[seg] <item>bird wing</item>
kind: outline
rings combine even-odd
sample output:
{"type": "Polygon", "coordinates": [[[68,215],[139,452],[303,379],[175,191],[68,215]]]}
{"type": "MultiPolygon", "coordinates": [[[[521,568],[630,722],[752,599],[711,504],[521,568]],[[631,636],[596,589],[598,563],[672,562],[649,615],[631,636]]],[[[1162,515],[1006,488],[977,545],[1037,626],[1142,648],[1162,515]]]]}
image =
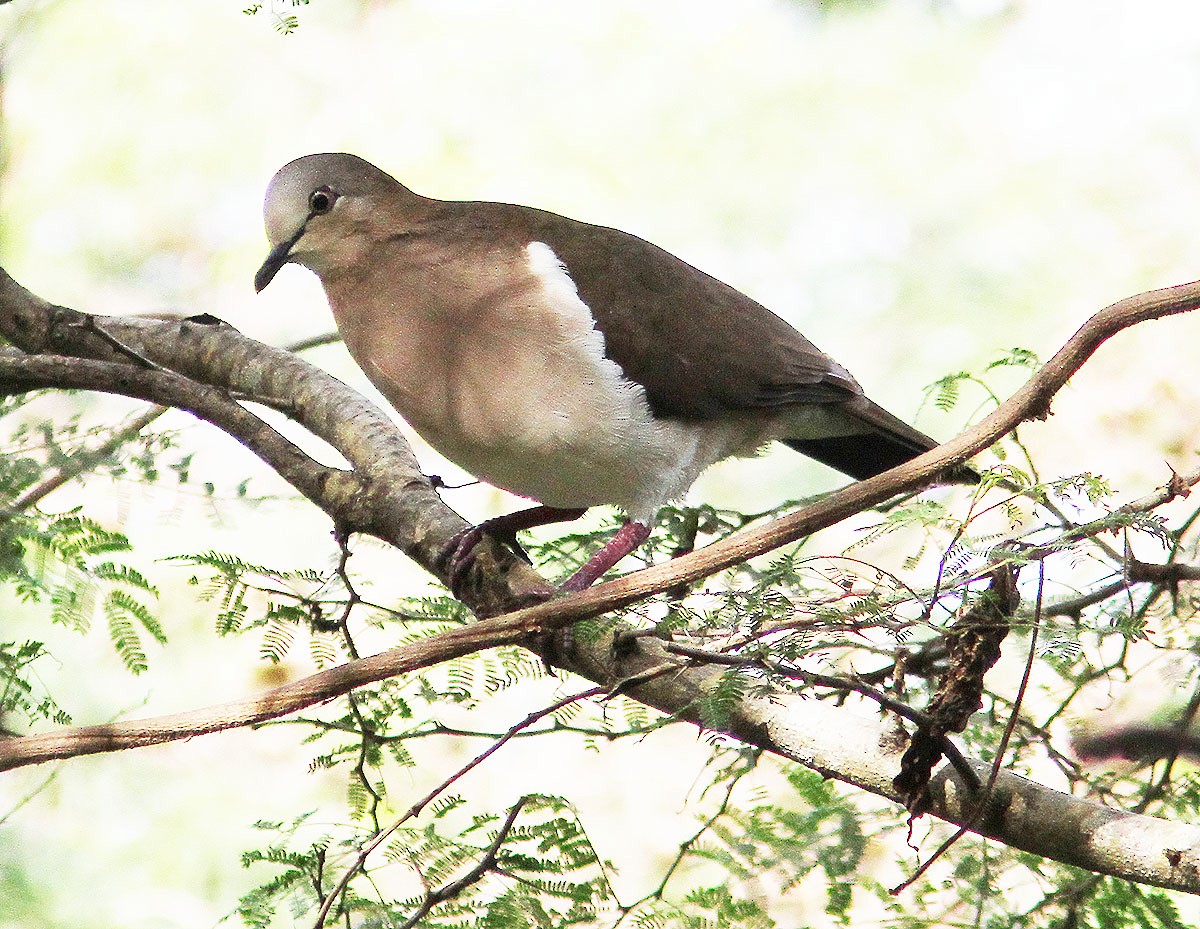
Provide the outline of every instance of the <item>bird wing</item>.
{"type": "Polygon", "coordinates": [[[779,317],[745,295],[647,241],[614,229],[573,222],[566,227],[553,223],[538,231],[566,266],[605,339],[607,353],[631,378],[644,386],[651,409],[657,416],[704,420],[734,410],[773,409],[796,405],[845,403],[864,394],[850,373],[779,317]]]}
{"type": "Polygon", "coordinates": [[[657,416],[697,420],[739,410],[778,411],[785,431],[789,407],[798,412],[795,433],[780,438],[793,449],[860,480],[881,473],[935,447],[938,443],[868,399],[852,374],[781,318],[752,299],[653,244],[618,230],[577,223],[571,234],[556,242],[552,229],[545,236],[567,266],[606,341],[608,355],[645,388],[649,404],[657,416]],[[805,428],[803,407],[821,404],[838,424],[835,435],[813,435],[805,428]]]}
{"type": "Polygon", "coordinates": [[[532,242],[545,242],[564,265],[604,338],[606,355],[620,366],[627,377],[643,386],[651,410],[658,417],[697,421],[714,419],[739,410],[779,413],[780,439],[796,450],[856,478],[873,476],[936,446],[936,442],[868,399],[852,375],[784,320],[749,297],[647,241],[615,229],[583,223],[543,211],[504,204],[473,204],[469,219],[459,225],[457,235],[522,249],[532,242]],[[825,408],[824,428],[814,433],[807,411],[815,404],[825,408]],[[795,432],[788,433],[789,410],[795,414],[795,432]]]}

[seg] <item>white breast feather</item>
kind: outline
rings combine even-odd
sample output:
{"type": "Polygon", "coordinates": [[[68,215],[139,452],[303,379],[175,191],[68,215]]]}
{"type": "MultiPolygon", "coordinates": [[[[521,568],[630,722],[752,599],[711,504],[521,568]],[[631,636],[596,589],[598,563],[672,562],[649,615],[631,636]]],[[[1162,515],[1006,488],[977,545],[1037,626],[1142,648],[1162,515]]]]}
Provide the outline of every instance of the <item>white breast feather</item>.
{"type": "Polygon", "coordinates": [[[539,459],[532,482],[540,485],[534,498],[562,506],[613,503],[622,506],[632,518],[647,522],[661,505],[682,495],[705,467],[729,455],[757,445],[766,439],[764,425],[742,422],[689,423],[653,419],[642,386],[627,379],[619,365],[605,356],[605,341],[564,266],[546,243],[532,242],[526,248],[530,270],[540,283],[539,315],[551,329],[543,368],[524,384],[535,395],[538,409],[525,408],[525,440],[539,459]]]}

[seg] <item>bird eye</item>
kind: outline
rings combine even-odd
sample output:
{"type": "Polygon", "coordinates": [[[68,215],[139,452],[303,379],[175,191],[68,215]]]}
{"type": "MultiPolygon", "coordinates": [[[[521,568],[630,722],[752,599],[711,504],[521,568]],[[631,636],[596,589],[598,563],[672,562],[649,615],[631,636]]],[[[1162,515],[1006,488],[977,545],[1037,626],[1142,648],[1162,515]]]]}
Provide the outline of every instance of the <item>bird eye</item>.
{"type": "Polygon", "coordinates": [[[309,199],[310,215],[318,215],[327,213],[331,210],[337,195],[329,187],[322,187],[313,191],[309,199]]]}

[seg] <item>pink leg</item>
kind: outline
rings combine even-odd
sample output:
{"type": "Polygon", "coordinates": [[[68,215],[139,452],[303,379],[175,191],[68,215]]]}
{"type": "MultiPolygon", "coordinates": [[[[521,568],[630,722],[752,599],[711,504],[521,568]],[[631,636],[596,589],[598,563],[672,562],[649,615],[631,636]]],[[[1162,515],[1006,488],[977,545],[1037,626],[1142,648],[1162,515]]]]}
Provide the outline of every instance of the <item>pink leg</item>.
{"type": "Polygon", "coordinates": [[[651,532],[649,526],[633,521],[627,521],[619,531],[574,574],[560,587],[560,591],[568,593],[583,590],[590,586],[618,562],[645,542],[651,532]]]}

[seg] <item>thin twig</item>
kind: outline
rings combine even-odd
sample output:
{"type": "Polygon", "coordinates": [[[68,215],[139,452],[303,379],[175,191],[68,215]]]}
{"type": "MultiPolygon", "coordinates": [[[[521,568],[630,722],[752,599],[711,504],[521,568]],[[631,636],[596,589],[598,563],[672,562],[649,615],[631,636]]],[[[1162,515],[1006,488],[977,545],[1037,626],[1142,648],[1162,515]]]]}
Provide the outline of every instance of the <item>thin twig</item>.
{"type": "Polygon", "coordinates": [[[424,808],[464,775],[495,753],[519,732],[541,719],[575,702],[604,694],[608,688],[595,687],[563,698],[540,710],[532,712],[505,732],[500,738],[458,769],[427,794],[413,804],[397,819],[384,829],[377,831],[373,837],[362,846],[334,889],[326,898],[319,911],[313,929],[322,929],[325,920],[335,901],[343,895],[351,880],[364,866],[368,857],[404,823],[418,815],[424,808]]]}
{"type": "Polygon", "coordinates": [[[96,335],[121,355],[130,359],[140,367],[160,373],[173,373],[170,369],[153,361],[113,335],[104,327],[100,317],[92,315],[85,315],[83,319],[83,327],[88,331],[96,335]]]}
{"type": "Polygon", "coordinates": [[[314,348],[336,343],[342,341],[341,334],[335,330],[297,340],[285,346],[286,350],[296,353],[307,351],[314,348]]]}
{"type": "MultiPolygon", "coordinates": [[[[737,667],[756,667],[815,686],[846,692],[855,692],[877,703],[882,707],[920,726],[930,727],[933,721],[924,713],[892,697],[868,683],[854,678],[828,675],[794,667],[759,656],[743,656],[711,651],[674,642],[667,642],[664,646],[666,651],[706,662],[737,667]]],[[[936,740],[947,759],[973,791],[979,791],[980,783],[974,770],[958,748],[948,736],[943,735],[936,740]]]]}
{"type": "Polygon", "coordinates": [[[123,445],[137,436],[151,423],[167,412],[171,407],[155,404],[115,432],[106,440],[94,449],[85,449],[74,452],[69,461],[41,482],[27,489],[10,504],[11,509],[20,511],[27,510],[52,492],[109,457],[123,445]]]}
{"type": "Polygon", "coordinates": [[[428,914],[434,906],[455,896],[496,868],[499,850],[507,838],[523,805],[527,802],[528,797],[522,797],[514,805],[498,831],[496,837],[477,864],[461,877],[433,891],[427,891],[425,898],[417,911],[401,924],[397,929],[410,929],[428,914]]]}
{"type": "Polygon", "coordinates": [[[668,882],[682,864],[688,854],[696,844],[728,811],[735,788],[741,781],[756,766],[758,755],[742,772],[730,778],[726,785],[724,794],[717,808],[690,837],[679,844],[677,853],[665,871],[657,887],[629,905],[620,907],[621,914],[610,929],[618,929],[628,916],[652,899],[662,899],[668,882]]]}

